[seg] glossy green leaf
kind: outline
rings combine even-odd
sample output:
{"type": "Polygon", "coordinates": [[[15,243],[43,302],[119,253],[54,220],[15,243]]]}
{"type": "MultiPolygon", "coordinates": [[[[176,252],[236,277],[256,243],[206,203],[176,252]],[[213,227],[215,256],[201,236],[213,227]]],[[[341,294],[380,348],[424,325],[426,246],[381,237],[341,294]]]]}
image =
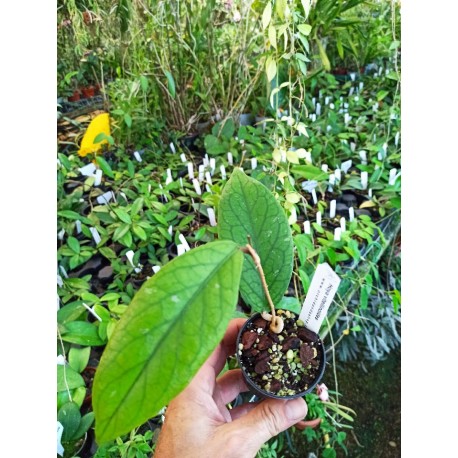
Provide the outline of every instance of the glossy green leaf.
{"type": "Polygon", "coordinates": [[[275,78],[277,71],[277,65],[275,60],[270,56],[266,59],[266,71],[267,77],[269,82],[273,80],[275,78]]]}
{"type": "Polygon", "coordinates": [[[85,321],[73,321],[65,324],[66,331],[62,335],[62,340],[64,341],[81,345],[96,346],[104,345],[105,343],[99,336],[97,327],[93,324],[85,321]]]}
{"type": "Polygon", "coordinates": [[[328,174],[317,167],[312,165],[300,165],[298,166],[294,166],[292,169],[293,174],[300,176],[309,180],[323,181],[328,179],[328,174]]]}
{"type": "MultiPolygon", "coordinates": [[[[219,206],[218,219],[219,223],[218,227],[220,239],[230,239],[241,245],[246,245],[248,241],[248,235],[251,236],[251,244],[259,255],[271,297],[275,305],[282,298],[289,284],[291,278],[293,262],[293,241],[289,225],[283,209],[270,191],[261,183],[254,179],[247,176],[239,169],[235,169],[225,187],[222,194],[219,206]]],[[[241,291],[243,299],[255,310],[259,311],[268,307],[259,274],[250,256],[245,254],[245,260],[241,282],[241,291]]]]}
{"type": "Polygon", "coordinates": [[[75,237],[71,236],[69,236],[67,240],[67,243],[70,248],[77,254],[81,253],[80,252],[80,246],[79,242],[75,237]]]}
{"type": "Polygon", "coordinates": [[[72,347],[68,353],[68,357],[69,365],[76,371],[80,373],[84,370],[88,363],[90,355],[91,349],[90,347],[76,348],[78,347],[72,347]]]}
{"type": "Polygon", "coordinates": [[[115,211],[114,212],[121,221],[128,224],[131,224],[132,221],[130,216],[127,212],[127,211],[122,208],[117,208],[113,210],[115,211]]]}
{"type": "Polygon", "coordinates": [[[88,430],[91,426],[94,421],[95,416],[93,412],[88,413],[82,417],[78,428],[74,435],[74,440],[76,440],[82,437],[88,430]]]}
{"type": "Polygon", "coordinates": [[[93,387],[93,406],[96,418],[96,435],[99,445],[129,431],[153,416],[185,387],[222,338],[235,308],[243,260],[243,256],[238,246],[230,241],[216,241],[192,250],[174,259],[142,285],[114,330],[99,364],[93,387]]]}
{"type": "Polygon", "coordinates": [[[134,224],[132,227],[134,234],[139,238],[144,241],[148,240],[147,239],[147,235],[145,231],[138,225],[134,224]]]}
{"type": "Polygon", "coordinates": [[[132,124],[132,117],[127,113],[125,113],[124,116],[124,121],[126,125],[130,128],[131,128],[132,124]]]}
{"type": "Polygon", "coordinates": [[[175,82],[173,76],[169,71],[166,71],[164,72],[167,79],[168,90],[172,98],[175,98],[176,93],[175,82]]]}
{"type": "Polygon", "coordinates": [[[143,207],[144,199],[141,197],[140,197],[136,199],[132,205],[131,210],[131,217],[137,215],[142,208],[143,207]]]}
{"type": "Polygon", "coordinates": [[[301,33],[306,36],[307,36],[310,34],[312,27],[310,24],[299,24],[297,27],[300,33],[301,33]]]}
{"type": "Polygon", "coordinates": [[[81,375],[69,366],[57,365],[57,392],[75,389],[76,388],[85,386],[84,380],[81,375]]]}
{"type": "Polygon", "coordinates": [[[81,215],[74,211],[70,210],[63,210],[57,212],[57,215],[71,220],[79,220],[83,223],[87,224],[91,224],[91,221],[87,218],[81,215]]]}
{"type": "Polygon", "coordinates": [[[62,440],[63,442],[71,440],[78,429],[81,420],[81,416],[79,408],[77,404],[73,402],[68,402],[62,406],[57,415],[57,419],[64,427],[62,435],[62,440]]]}
{"type": "Polygon", "coordinates": [[[114,178],[114,175],[112,170],[110,166],[106,160],[101,156],[97,156],[96,159],[96,161],[100,168],[103,172],[106,175],[111,178],[114,178]]]}

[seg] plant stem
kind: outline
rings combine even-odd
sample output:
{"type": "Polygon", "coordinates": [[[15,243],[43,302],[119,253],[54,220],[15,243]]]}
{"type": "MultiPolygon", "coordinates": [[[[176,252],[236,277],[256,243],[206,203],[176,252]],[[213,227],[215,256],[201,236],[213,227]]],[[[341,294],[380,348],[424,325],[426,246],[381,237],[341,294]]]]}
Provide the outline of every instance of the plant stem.
{"type": "Polygon", "coordinates": [[[280,333],[283,328],[283,321],[280,317],[276,315],[275,311],[275,307],[272,300],[269,292],[268,287],[262,267],[259,255],[257,253],[249,243],[241,248],[242,252],[249,254],[252,258],[259,273],[263,289],[268,302],[271,309],[272,318],[270,328],[275,333],[280,333]]]}

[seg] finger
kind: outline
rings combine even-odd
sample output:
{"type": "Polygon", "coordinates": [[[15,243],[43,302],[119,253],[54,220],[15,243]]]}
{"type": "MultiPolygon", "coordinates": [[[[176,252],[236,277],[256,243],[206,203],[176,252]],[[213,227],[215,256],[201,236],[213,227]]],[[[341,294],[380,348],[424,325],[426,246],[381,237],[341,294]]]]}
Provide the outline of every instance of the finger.
{"type": "Polygon", "coordinates": [[[245,456],[255,456],[258,451],[264,443],[304,418],[307,413],[307,406],[303,397],[291,400],[285,401],[274,399],[267,399],[261,402],[247,413],[233,421],[225,425],[227,433],[237,435],[240,439],[240,443],[244,444],[245,456]]]}
{"type": "Polygon", "coordinates": [[[249,402],[233,408],[229,410],[230,415],[233,421],[245,415],[257,406],[257,403],[251,403],[249,402]]]}
{"type": "Polygon", "coordinates": [[[227,404],[235,399],[239,393],[248,391],[248,388],[243,378],[242,371],[239,369],[234,369],[226,372],[217,380],[216,387],[219,391],[223,404],[227,404]]]}
{"type": "Polygon", "coordinates": [[[235,352],[235,347],[237,336],[239,331],[246,321],[244,318],[237,318],[231,320],[224,336],[222,340],[208,359],[205,364],[214,368],[215,377],[219,374],[225,365],[227,357],[233,355],[235,352]]]}

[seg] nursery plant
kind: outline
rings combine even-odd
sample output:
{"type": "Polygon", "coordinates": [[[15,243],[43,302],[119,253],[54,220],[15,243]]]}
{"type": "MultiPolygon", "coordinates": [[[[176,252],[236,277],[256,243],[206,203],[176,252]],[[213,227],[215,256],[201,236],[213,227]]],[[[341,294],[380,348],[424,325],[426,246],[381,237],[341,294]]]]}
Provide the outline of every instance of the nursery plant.
{"type": "MultiPolygon", "coordinates": [[[[283,210],[270,191],[262,184],[239,169],[235,169],[223,192],[219,208],[219,239],[194,249],[174,259],[142,285],[114,330],[102,357],[95,377],[93,405],[96,418],[96,436],[99,444],[129,431],[155,415],[177,394],[183,389],[221,339],[229,321],[234,315],[239,292],[247,303],[255,309],[266,310],[269,303],[270,316],[265,314],[271,332],[280,333],[285,323],[275,309],[288,287],[292,275],[293,243],[289,225],[283,210]],[[151,393],[151,397],[144,399],[144,392],[151,393]]],[[[309,359],[313,359],[313,350],[303,348],[309,359]]]]}

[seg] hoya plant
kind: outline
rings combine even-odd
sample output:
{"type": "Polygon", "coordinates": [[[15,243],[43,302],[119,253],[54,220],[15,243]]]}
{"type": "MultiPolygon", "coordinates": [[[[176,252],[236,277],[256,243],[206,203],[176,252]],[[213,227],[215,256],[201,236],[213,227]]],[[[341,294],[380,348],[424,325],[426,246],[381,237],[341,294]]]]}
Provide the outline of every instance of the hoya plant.
{"type": "Polygon", "coordinates": [[[245,302],[255,311],[266,310],[270,304],[272,315],[272,326],[275,322],[275,307],[281,300],[291,281],[293,258],[293,241],[286,214],[269,189],[253,178],[249,177],[240,169],[235,169],[223,191],[218,212],[218,239],[191,250],[168,263],[142,285],[115,328],[102,356],[93,384],[93,402],[97,443],[101,444],[128,432],[153,417],[179,393],[183,390],[220,341],[234,313],[240,292],[245,302]]]}

